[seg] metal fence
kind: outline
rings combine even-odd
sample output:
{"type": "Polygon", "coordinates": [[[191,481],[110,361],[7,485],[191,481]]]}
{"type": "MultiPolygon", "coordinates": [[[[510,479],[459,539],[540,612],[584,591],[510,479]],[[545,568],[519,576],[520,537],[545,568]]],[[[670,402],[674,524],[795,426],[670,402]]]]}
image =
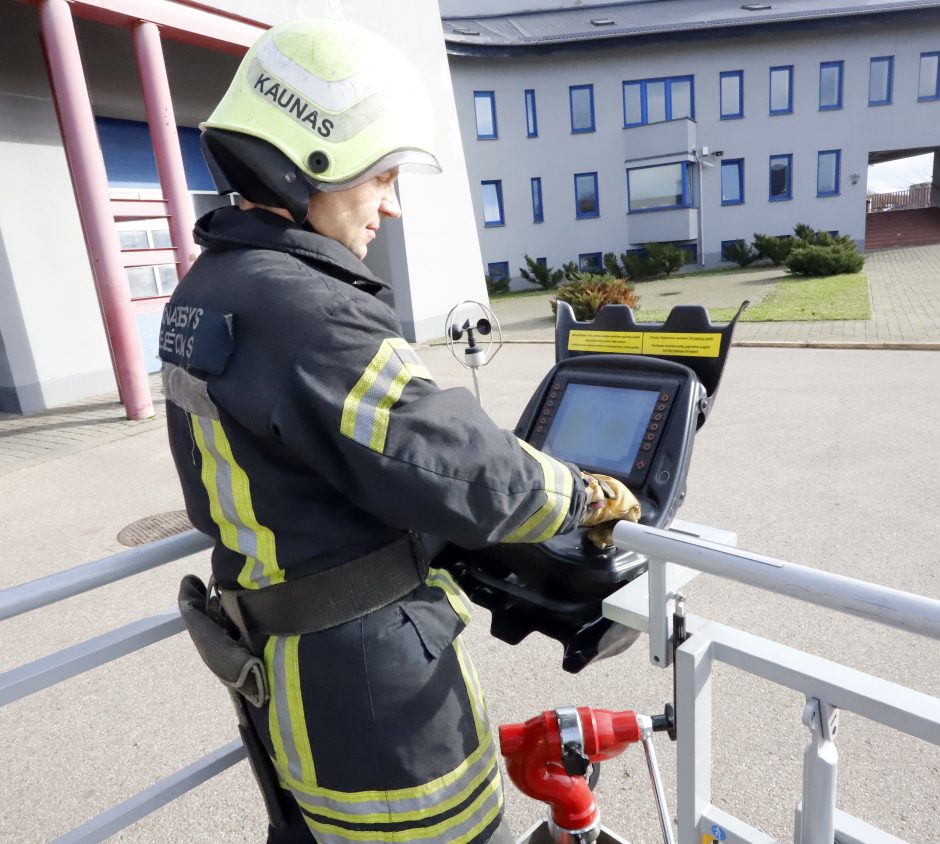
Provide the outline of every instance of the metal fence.
{"type": "Polygon", "coordinates": [[[940,205],[940,190],[934,185],[917,185],[903,191],[884,193],[870,194],[866,197],[867,211],[871,213],[894,210],[910,210],[934,207],[940,205]]]}
{"type": "MultiPolygon", "coordinates": [[[[211,539],[195,530],[186,532],[17,586],[0,592],[0,622],[211,548],[211,539]]],[[[6,705],[172,636],[185,629],[176,608],[134,622],[0,674],[0,708],[6,705]]],[[[54,844],[95,844],[127,827],[241,760],[246,755],[241,740],[237,739],[211,753],[54,840],[54,844]]]]}

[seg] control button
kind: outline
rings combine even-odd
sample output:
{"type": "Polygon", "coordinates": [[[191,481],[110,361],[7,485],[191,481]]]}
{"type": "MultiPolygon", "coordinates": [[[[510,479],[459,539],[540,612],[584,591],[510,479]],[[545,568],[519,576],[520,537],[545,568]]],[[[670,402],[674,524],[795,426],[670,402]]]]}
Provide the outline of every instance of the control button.
{"type": "Polygon", "coordinates": [[[666,405],[661,403],[656,406],[656,410],[661,412],[665,410],[666,409],[666,405]]]}
{"type": "Polygon", "coordinates": [[[653,417],[654,421],[658,422],[662,420],[664,414],[660,413],[656,413],[653,417]]]}
{"type": "Polygon", "coordinates": [[[555,403],[554,400],[550,399],[547,402],[547,406],[549,407],[553,407],[555,403]]]}
{"type": "Polygon", "coordinates": [[[643,451],[647,451],[651,450],[652,446],[649,442],[647,442],[642,444],[641,448],[643,451]]]}
{"type": "Polygon", "coordinates": [[[637,469],[644,469],[646,466],[646,461],[642,459],[638,459],[635,465],[637,469]]]}
{"type": "Polygon", "coordinates": [[[665,402],[669,400],[670,398],[669,394],[665,393],[661,394],[660,399],[664,403],[665,402]]]}
{"type": "Polygon", "coordinates": [[[645,438],[647,441],[651,441],[655,439],[655,434],[651,433],[647,433],[645,438]]]}
{"type": "Polygon", "coordinates": [[[658,430],[659,426],[658,423],[654,422],[649,425],[649,429],[650,431],[654,431],[658,430]]]}
{"type": "Polygon", "coordinates": [[[671,476],[668,470],[662,470],[657,476],[657,483],[664,484],[668,482],[671,476]]]}
{"type": "Polygon", "coordinates": [[[542,425],[538,425],[536,429],[537,432],[543,432],[544,429],[542,425]]]}

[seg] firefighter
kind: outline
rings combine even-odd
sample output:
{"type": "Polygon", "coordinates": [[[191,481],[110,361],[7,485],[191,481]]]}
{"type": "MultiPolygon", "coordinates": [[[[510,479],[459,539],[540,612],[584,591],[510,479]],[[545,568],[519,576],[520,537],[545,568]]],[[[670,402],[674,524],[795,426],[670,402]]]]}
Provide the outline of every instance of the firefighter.
{"type": "MultiPolygon", "coordinates": [[[[394,183],[400,168],[440,171],[431,144],[432,111],[416,73],[396,49],[368,31],[336,21],[305,19],[272,28],[249,50],[223,99],[201,128],[204,153],[220,193],[238,193],[239,205],[214,210],[197,221],[196,238],[205,249],[174,293],[164,311],[160,339],[170,443],[190,519],[215,540],[211,567],[224,614],[249,656],[225,681],[253,703],[246,711],[262,758],[249,750],[271,814],[269,841],[466,843],[508,841],[496,749],[478,679],[460,635],[469,618],[468,600],[447,573],[428,564],[421,537],[428,531],[466,548],[497,542],[538,542],[586,523],[608,532],[614,519],[639,516],[633,495],[613,479],[587,476],[497,428],[466,389],[441,390],[404,338],[393,311],[374,295],[388,287],[361,263],[383,220],[401,216],[394,183]],[[245,676],[256,676],[252,694],[245,692],[245,676]]],[[[230,654],[222,654],[220,676],[233,667],[230,654]]]]}

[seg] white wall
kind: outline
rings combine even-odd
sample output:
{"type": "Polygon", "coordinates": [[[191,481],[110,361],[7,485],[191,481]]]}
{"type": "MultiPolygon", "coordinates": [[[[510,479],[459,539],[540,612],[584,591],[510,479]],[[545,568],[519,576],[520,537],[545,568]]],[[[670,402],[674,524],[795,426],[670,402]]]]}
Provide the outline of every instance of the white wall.
{"type": "MultiPolygon", "coordinates": [[[[0,273],[0,411],[31,412],[114,388],[114,380],[92,277],[40,46],[37,10],[26,4],[9,4],[3,15],[9,49],[0,52],[0,273]]],[[[480,253],[436,0],[414,0],[403,15],[400,6],[375,0],[286,0],[261,7],[247,0],[216,0],[215,7],[269,23],[302,16],[327,16],[353,21],[375,30],[404,49],[415,62],[437,107],[437,152],[445,171],[437,177],[403,176],[399,185],[404,217],[400,224],[385,227],[383,248],[375,248],[372,266],[394,285],[396,309],[409,339],[421,340],[442,334],[444,315],[460,300],[486,297],[480,253]]],[[[130,31],[79,20],[79,38],[95,114],[145,121],[130,31]]],[[[163,44],[178,124],[193,126],[205,118],[223,93],[239,60],[230,56],[168,41],[163,44]]]]}
{"type": "Polygon", "coordinates": [[[800,222],[864,239],[866,171],[869,151],[940,146],[940,102],[915,102],[919,55],[940,45],[940,23],[913,28],[889,25],[809,33],[785,32],[775,37],[729,36],[706,41],[686,41],[506,59],[450,57],[485,263],[507,259],[514,275],[526,254],[545,257],[556,267],[584,252],[622,251],[630,241],[630,217],[627,212],[625,159],[663,151],[642,149],[642,129],[623,129],[622,81],[694,74],[697,145],[723,150],[725,158],[745,158],[745,205],[720,206],[720,167],[706,168],[703,173],[705,254],[710,264],[718,261],[721,240],[750,239],[755,232],[784,234],[800,222]],[[568,108],[568,85],[593,83],[597,132],[572,136],[568,108]],[[869,58],[895,54],[893,105],[883,107],[867,106],[869,58]],[[718,109],[719,72],[744,69],[745,118],[721,122],[718,109]],[[795,64],[793,115],[768,115],[769,67],[795,64]],[[819,62],[844,60],[843,110],[821,112],[818,108],[819,62]],[[597,219],[575,220],[573,173],[598,171],[601,216],[597,219]],[[500,139],[477,141],[473,112],[473,90],[495,90],[500,139]],[[816,198],[816,152],[842,149],[840,196],[816,198]],[[782,202],[768,201],[769,155],[793,153],[793,200],[782,202]],[[503,179],[506,227],[482,228],[480,180],[503,179]],[[524,89],[536,89],[540,137],[525,138],[524,89]],[[542,176],[545,223],[532,224],[529,178],[542,176]],[[859,173],[859,183],[853,186],[848,176],[859,173]]]}

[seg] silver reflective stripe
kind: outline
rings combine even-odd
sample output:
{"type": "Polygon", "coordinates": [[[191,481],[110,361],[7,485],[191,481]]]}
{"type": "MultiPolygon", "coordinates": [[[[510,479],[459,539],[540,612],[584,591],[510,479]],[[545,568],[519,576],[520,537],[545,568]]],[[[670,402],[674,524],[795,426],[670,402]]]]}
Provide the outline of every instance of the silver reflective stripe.
{"type": "MultiPolygon", "coordinates": [[[[215,429],[211,422],[203,417],[196,417],[204,438],[207,448],[216,461],[216,486],[219,501],[224,518],[236,528],[238,544],[236,551],[250,558],[257,559],[257,538],[255,532],[245,525],[238,514],[233,497],[233,484],[231,464],[220,451],[215,440],[215,429]]],[[[269,585],[266,582],[258,585],[269,585]]]]}
{"type": "Polygon", "coordinates": [[[197,378],[180,367],[170,363],[164,362],[161,369],[161,375],[165,397],[182,409],[195,415],[219,420],[219,410],[208,394],[207,383],[201,379],[197,378]]]}
{"type": "Polygon", "coordinates": [[[369,446],[371,442],[377,416],[382,402],[389,395],[394,381],[405,371],[403,363],[397,356],[393,354],[361,400],[356,418],[353,439],[362,444],[369,446]]]}
{"type": "Polygon", "coordinates": [[[421,813],[425,815],[438,811],[449,802],[456,805],[483,782],[492,776],[493,771],[498,770],[495,742],[490,734],[484,744],[475,751],[464,765],[457,778],[435,789],[431,786],[417,787],[408,791],[421,792],[408,797],[394,797],[396,791],[376,792],[346,793],[323,788],[305,788],[299,783],[291,783],[290,787],[298,801],[311,811],[326,810],[344,820],[363,822],[363,816],[378,815],[382,822],[402,822],[402,815],[421,813]]]}
{"type": "Polygon", "coordinates": [[[294,735],[289,702],[289,679],[287,675],[286,660],[287,637],[278,637],[275,644],[273,659],[273,669],[274,685],[273,702],[276,707],[278,727],[287,762],[290,775],[300,782],[303,777],[303,772],[294,735]]]}
{"type": "Polygon", "coordinates": [[[340,112],[373,93],[386,87],[386,69],[382,66],[374,65],[343,80],[330,81],[320,77],[295,62],[278,48],[271,37],[263,39],[257,48],[256,55],[265,68],[275,76],[287,83],[313,103],[329,111],[340,112]]]}

